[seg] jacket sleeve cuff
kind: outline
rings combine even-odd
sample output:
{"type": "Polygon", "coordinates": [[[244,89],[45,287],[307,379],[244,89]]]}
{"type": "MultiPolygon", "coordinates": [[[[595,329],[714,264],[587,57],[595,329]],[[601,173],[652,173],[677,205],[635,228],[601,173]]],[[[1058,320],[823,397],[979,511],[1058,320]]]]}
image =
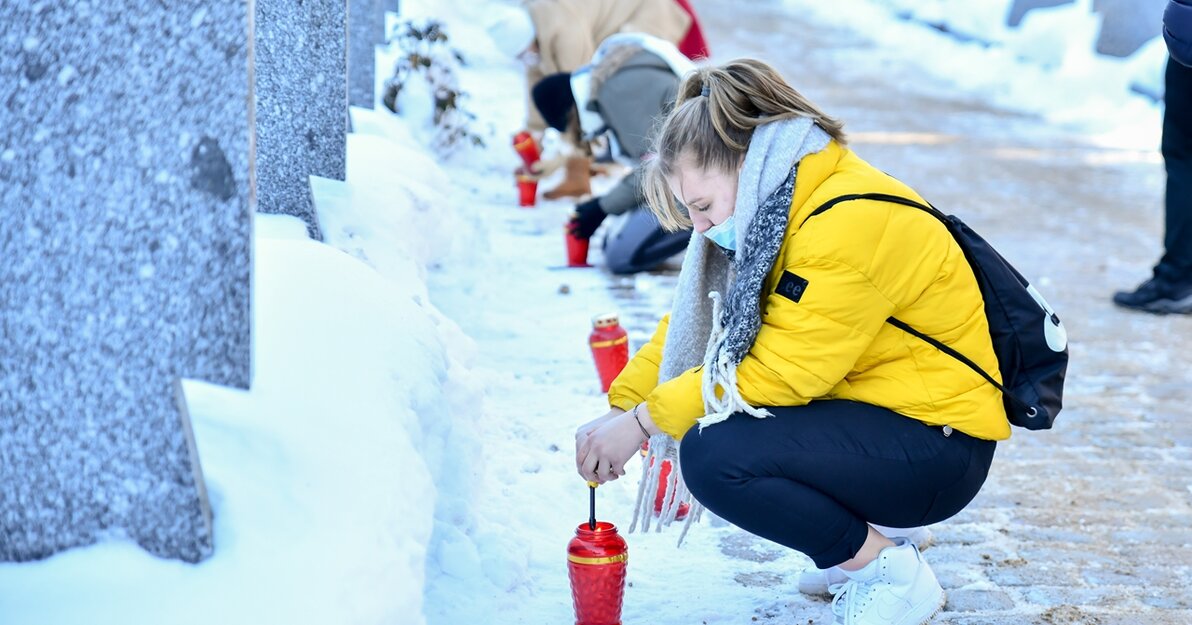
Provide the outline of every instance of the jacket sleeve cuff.
{"type": "Polygon", "coordinates": [[[616,396],[609,394],[608,401],[610,408],[618,408],[626,412],[630,411],[636,406],[641,403],[642,399],[637,399],[626,394],[616,396]]]}
{"type": "Polygon", "coordinates": [[[647,405],[652,421],[664,432],[677,439],[681,439],[704,414],[704,405],[702,395],[702,368],[698,367],[689,370],[665,383],[658,386],[646,398],[647,405]]]}
{"type": "Polygon", "coordinates": [[[627,410],[645,400],[646,395],[658,385],[658,372],[670,316],[663,316],[650,341],[633,356],[611,385],[608,394],[609,405],[627,410]]]}

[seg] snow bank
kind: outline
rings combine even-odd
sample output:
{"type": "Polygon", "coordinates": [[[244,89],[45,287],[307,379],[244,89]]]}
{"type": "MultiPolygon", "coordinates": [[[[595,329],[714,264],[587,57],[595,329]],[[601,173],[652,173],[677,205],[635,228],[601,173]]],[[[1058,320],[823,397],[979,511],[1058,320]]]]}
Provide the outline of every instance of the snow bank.
{"type": "Polygon", "coordinates": [[[1162,95],[1162,71],[1168,55],[1158,36],[1126,59],[1096,54],[1094,45],[1100,29],[1100,16],[1092,11],[1092,0],[1077,0],[1071,4],[1030,10],[1016,28],[1005,25],[1013,0],[870,0],[860,3],[837,3],[830,6],[804,0],[786,0],[790,4],[832,23],[848,23],[875,40],[894,63],[923,67],[930,74],[949,83],[957,92],[980,94],[1003,107],[1042,115],[1053,123],[1093,135],[1097,143],[1125,148],[1149,149],[1158,148],[1159,113],[1153,101],[1162,95]]]}
{"type": "Polygon", "coordinates": [[[215,555],[196,566],[155,559],[131,544],[109,543],[69,551],[42,562],[0,566],[0,603],[5,623],[259,623],[263,622],[422,623],[422,583],[434,522],[434,506],[444,473],[440,454],[452,437],[441,427],[426,427],[430,417],[448,420],[442,398],[457,391],[465,377],[451,357],[438,316],[420,298],[424,286],[414,281],[403,287],[339,250],[301,238],[290,218],[261,216],[255,259],[254,318],[255,379],[250,393],[194,382],[184,384],[215,516],[215,555]]]}
{"type": "MultiPolygon", "coordinates": [[[[457,192],[465,183],[458,172],[449,177],[426,150],[431,138],[424,132],[413,132],[410,126],[418,121],[395,117],[386,110],[351,109],[355,133],[348,138],[347,183],[316,179],[315,194],[327,242],[376,268],[380,276],[407,291],[433,322],[433,328],[405,327],[407,333],[439,337],[451,359],[469,364],[477,351],[474,342],[431,304],[426,282],[429,270],[453,258],[457,266],[485,267],[488,244],[481,220],[463,217],[457,192]]],[[[481,616],[487,605],[482,597],[495,597],[523,583],[527,574],[525,547],[518,547],[510,529],[477,519],[476,506],[482,475],[479,421],[487,417],[483,388],[467,374],[447,376],[450,384],[403,383],[399,390],[413,401],[421,434],[414,436],[415,445],[432,474],[438,495],[433,507],[433,532],[427,543],[425,574],[410,580],[425,597],[425,613],[430,622],[445,622],[443,614],[466,610],[481,616]]],[[[471,167],[483,162],[480,158],[469,160],[471,167]]],[[[418,603],[405,603],[407,611],[417,607],[418,603]]]]}

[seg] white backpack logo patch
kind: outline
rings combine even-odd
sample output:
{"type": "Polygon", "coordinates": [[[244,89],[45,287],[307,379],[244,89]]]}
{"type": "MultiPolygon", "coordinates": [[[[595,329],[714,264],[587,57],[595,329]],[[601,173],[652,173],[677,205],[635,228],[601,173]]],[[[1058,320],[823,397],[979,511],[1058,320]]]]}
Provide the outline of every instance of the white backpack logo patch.
{"type": "Polygon", "coordinates": [[[1027,291],[1037,303],[1047,314],[1044,320],[1044,334],[1048,347],[1055,352],[1062,352],[1067,348],[1068,340],[1066,330],[1062,323],[1042,295],[1031,285],[1027,285],[1027,291]]]}

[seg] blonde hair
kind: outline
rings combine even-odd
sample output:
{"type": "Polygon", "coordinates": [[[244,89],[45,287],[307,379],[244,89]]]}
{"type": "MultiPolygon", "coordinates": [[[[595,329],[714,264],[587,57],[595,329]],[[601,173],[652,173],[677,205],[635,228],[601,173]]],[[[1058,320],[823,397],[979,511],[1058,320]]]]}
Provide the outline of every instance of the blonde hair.
{"type": "Polygon", "coordinates": [[[662,122],[655,137],[653,151],[655,157],[646,163],[642,178],[642,193],[650,209],[665,229],[674,231],[689,227],[691,222],[672,194],[666,179],[675,173],[678,160],[685,157],[688,165],[704,170],[735,174],[756,127],[769,122],[808,116],[839,144],[846,145],[843,123],[827,115],[788,84],[774,68],[759,60],[740,59],[715,67],[700,68],[688,74],[680,84],[673,109],[662,122]]]}

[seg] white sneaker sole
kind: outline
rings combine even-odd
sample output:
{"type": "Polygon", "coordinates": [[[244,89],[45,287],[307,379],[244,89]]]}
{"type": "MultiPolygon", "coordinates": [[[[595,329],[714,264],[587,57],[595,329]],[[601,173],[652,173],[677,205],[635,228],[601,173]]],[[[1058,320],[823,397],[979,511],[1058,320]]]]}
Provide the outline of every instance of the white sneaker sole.
{"type": "Polygon", "coordinates": [[[832,595],[827,585],[816,583],[805,583],[801,580],[798,584],[798,591],[804,595],[825,597],[831,599],[832,595]]]}
{"type": "Polygon", "coordinates": [[[892,625],[927,625],[942,610],[946,603],[946,594],[941,588],[938,597],[934,599],[928,599],[923,602],[914,608],[900,619],[894,622],[892,625]]]}
{"type": "Polygon", "coordinates": [[[905,537],[916,545],[921,554],[936,543],[934,532],[926,528],[921,528],[921,531],[905,537]]]}

